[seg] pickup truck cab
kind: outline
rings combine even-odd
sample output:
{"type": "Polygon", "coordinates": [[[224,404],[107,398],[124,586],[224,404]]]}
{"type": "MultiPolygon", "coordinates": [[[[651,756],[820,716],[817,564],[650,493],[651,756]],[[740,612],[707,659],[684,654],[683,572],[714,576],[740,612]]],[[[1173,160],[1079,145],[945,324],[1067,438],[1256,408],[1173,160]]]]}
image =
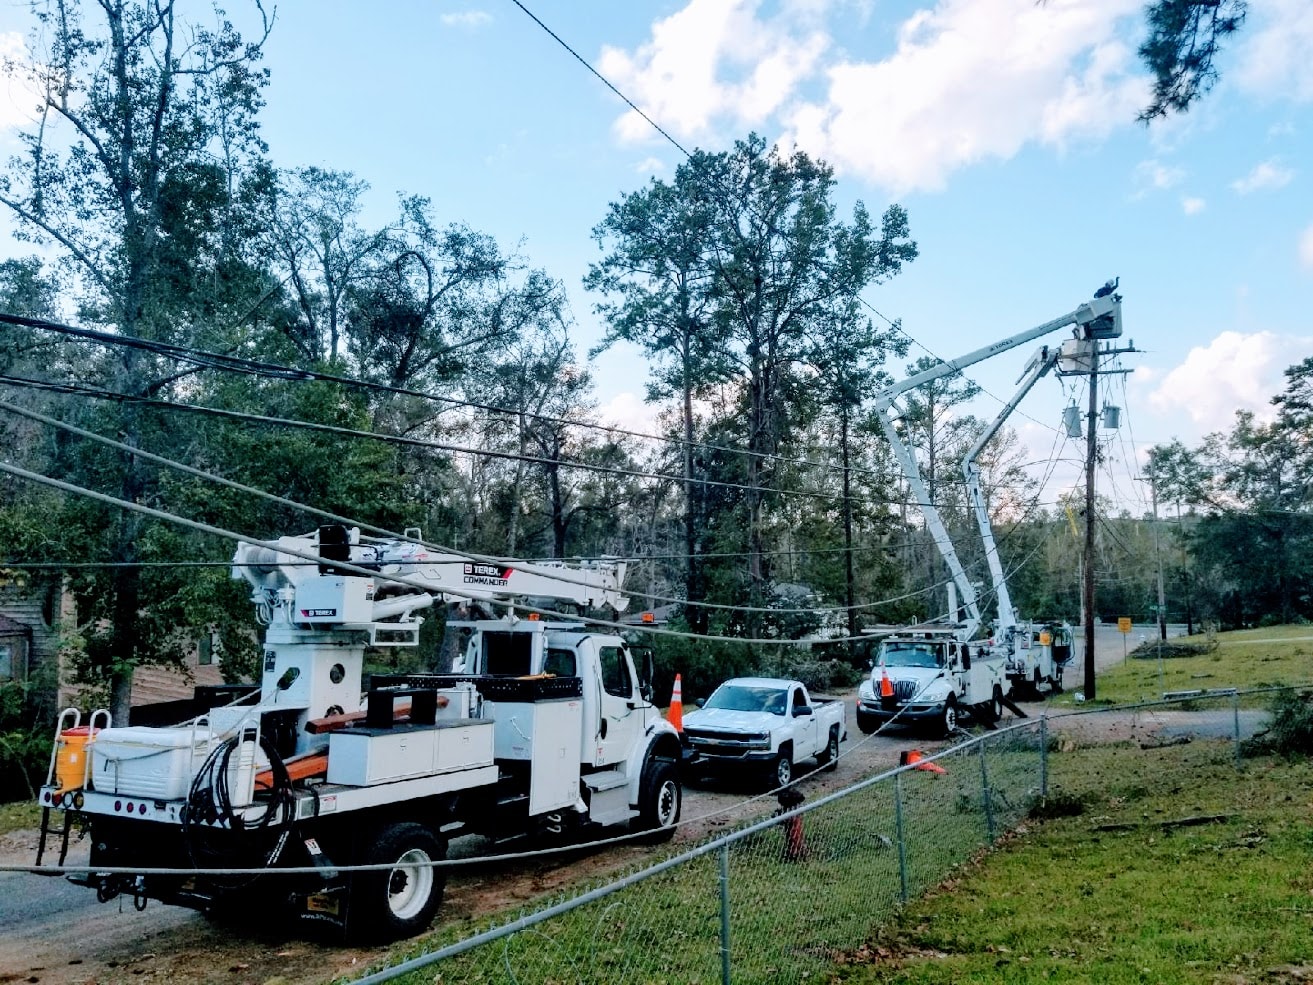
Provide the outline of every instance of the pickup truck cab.
{"type": "Polygon", "coordinates": [[[813,756],[819,764],[833,770],[839,753],[839,743],[847,738],[841,701],[811,698],[802,682],[775,678],[735,678],[722,683],[699,709],[684,716],[684,740],[689,753],[685,767],[695,774],[706,774],[744,766],[762,771],[773,788],[786,786],[793,781],[795,765],[813,756]]]}

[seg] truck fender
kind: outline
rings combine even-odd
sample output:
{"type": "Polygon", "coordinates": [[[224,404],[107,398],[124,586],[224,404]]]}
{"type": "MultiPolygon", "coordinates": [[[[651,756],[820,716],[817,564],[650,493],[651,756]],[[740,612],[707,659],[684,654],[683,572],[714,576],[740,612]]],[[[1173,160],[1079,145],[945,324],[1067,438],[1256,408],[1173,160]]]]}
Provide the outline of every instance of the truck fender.
{"type": "Polygon", "coordinates": [[[677,765],[681,762],[682,748],[678,734],[662,719],[647,732],[645,743],[636,746],[626,765],[628,780],[628,794],[630,806],[637,806],[640,801],[643,780],[651,760],[666,760],[677,765]]]}

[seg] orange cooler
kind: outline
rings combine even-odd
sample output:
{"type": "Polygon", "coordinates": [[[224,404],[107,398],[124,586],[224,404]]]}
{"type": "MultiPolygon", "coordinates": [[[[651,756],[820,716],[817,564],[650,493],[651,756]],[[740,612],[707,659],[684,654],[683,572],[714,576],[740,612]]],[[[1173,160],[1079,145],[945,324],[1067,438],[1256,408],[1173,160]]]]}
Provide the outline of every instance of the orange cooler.
{"type": "Polygon", "coordinates": [[[91,726],[79,726],[63,730],[59,733],[54,778],[58,793],[82,788],[86,779],[90,776],[87,766],[88,747],[92,734],[91,726]]]}

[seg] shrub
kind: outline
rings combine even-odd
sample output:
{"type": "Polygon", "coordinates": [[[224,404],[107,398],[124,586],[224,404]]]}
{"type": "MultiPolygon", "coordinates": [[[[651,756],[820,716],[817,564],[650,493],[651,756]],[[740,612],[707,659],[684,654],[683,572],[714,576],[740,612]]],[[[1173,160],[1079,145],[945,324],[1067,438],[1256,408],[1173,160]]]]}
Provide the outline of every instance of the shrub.
{"type": "Polygon", "coordinates": [[[1313,751],[1313,693],[1307,692],[1282,691],[1277,694],[1271,704],[1272,720],[1268,729],[1243,743],[1242,752],[1249,756],[1273,754],[1293,758],[1299,757],[1308,758],[1313,751]]]}

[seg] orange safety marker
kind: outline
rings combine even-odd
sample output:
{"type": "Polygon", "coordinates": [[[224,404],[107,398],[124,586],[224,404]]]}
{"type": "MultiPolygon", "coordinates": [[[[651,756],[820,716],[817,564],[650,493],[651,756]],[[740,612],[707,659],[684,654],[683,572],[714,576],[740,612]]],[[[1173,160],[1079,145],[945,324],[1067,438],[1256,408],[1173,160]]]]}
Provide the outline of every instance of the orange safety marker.
{"type": "Polygon", "coordinates": [[[894,693],[892,685],[887,673],[887,669],[882,666],[882,671],[880,685],[880,697],[884,698],[893,697],[894,693]]]}
{"type": "Polygon", "coordinates": [[[677,732],[682,732],[682,698],[681,675],[677,673],[674,682],[670,704],[667,714],[667,719],[677,732]]]}
{"type": "Polygon", "coordinates": [[[946,770],[935,763],[924,759],[922,753],[917,750],[905,750],[900,755],[900,766],[912,766],[914,769],[941,774],[946,774],[946,770]]]}

